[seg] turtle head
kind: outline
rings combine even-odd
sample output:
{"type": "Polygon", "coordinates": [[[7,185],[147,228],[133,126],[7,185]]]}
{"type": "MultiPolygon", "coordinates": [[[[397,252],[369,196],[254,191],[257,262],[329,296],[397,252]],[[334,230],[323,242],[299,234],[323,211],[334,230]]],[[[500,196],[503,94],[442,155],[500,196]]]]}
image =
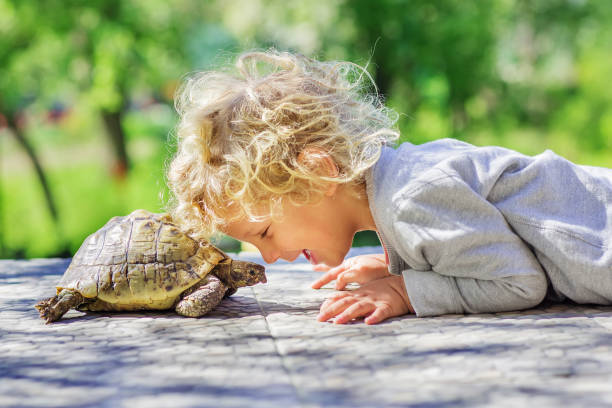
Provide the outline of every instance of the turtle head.
{"type": "Polygon", "coordinates": [[[236,288],[246,286],[251,286],[260,283],[266,283],[267,281],[265,274],[265,270],[264,266],[251,262],[233,260],[231,266],[229,280],[229,285],[236,288]]]}

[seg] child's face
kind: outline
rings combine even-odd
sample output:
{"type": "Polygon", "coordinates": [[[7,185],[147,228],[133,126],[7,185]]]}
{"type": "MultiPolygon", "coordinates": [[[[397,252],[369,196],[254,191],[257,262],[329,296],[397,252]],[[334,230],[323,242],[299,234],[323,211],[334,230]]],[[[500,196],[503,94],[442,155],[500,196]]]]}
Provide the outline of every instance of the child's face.
{"type": "Polygon", "coordinates": [[[332,266],[340,265],[351,246],[353,237],[358,230],[376,229],[369,210],[367,198],[359,199],[342,189],[338,189],[331,194],[324,196],[322,201],[316,204],[296,206],[286,202],[283,206],[283,217],[279,220],[268,219],[262,222],[254,222],[246,220],[233,222],[223,229],[226,234],[239,240],[248,242],[256,246],[267,263],[272,263],[280,258],[291,262],[303,253],[312,264],[322,263],[332,266]]]}

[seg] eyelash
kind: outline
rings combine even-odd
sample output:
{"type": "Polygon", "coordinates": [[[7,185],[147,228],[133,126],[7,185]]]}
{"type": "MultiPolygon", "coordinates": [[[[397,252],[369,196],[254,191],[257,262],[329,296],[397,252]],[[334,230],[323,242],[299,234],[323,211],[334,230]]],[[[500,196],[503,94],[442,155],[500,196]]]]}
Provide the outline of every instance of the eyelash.
{"type": "Polygon", "coordinates": [[[269,229],[271,227],[269,226],[262,232],[264,233],[260,234],[260,236],[262,239],[266,237],[269,229]]]}

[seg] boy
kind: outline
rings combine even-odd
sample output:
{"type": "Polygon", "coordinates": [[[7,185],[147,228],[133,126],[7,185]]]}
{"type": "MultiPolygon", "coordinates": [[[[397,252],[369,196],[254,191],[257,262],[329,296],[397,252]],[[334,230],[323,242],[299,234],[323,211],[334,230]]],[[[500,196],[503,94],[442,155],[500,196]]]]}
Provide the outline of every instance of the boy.
{"type": "Polygon", "coordinates": [[[389,147],[399,135],[393,127],[398,115],[384,107],[377,98],[363,93],[361,83],[367,71],[347,62],[320,62],[289,53],[251,52],[238,57],[236,74],[217,72],[199,73],[185,82],[175,103],[181,119],[177,128],[178,150],[168,170],[168,180],[175,197],[173,216],[194,234],[206,237],[217,230],[256,246],[267,263],[281,258],[292,261],[302,254],[320,270],[329,270],[313,287],[317,288],[336,278],[338,290],[350,281],[362,284],[359,290],[337,292],[322,305],[318,320],[343,323],[362,316],[369,325],[410,312],[420,316],[517,310],[533,307],[546,298],[603,304],[612,304],[612,173],[611,169],[577,166],[548,151],[533,158],[499,147],[480,148],[449,139],[416,146],[406,143],[395,150],[389,147]],[[357,257],[343,262],[356,231],[377,230],[386,255],[357,257]]]}

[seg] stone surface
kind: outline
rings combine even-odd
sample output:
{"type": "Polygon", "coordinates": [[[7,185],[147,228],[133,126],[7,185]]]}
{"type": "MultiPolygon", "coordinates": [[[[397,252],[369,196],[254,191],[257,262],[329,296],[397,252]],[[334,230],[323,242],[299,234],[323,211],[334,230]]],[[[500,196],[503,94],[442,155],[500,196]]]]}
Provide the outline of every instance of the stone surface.
{"type": "MultiPolygon", "coordinates": [[[[172,312],[120,313],[85,313],[71,311],[57,323],[45,325],[32,305],[38,300],[54,294],[54,286],[70,261],[63,258],[25,261],[0,261],[0,406],[17,407],[317,407],[493,406],[498,407],[534,406],[541,407],[612,407],[612,307],[548,304],[522,312],[429,318],[399,317],[371,327],[360,321],[345,325],[316,322],[320,303],[334,291],[328,286],[318,291],[309,288],[318,275],[303,260],[292,264],[281,262],[268,266],[268,284],[242,288],[203,319],[183,318],[172,312]]],[[[262,262],[257,255],[244,253],[237,257],[262,262]]],[[[362,248],[351,253],[378,252],[380,248],[362,248]]]]}

